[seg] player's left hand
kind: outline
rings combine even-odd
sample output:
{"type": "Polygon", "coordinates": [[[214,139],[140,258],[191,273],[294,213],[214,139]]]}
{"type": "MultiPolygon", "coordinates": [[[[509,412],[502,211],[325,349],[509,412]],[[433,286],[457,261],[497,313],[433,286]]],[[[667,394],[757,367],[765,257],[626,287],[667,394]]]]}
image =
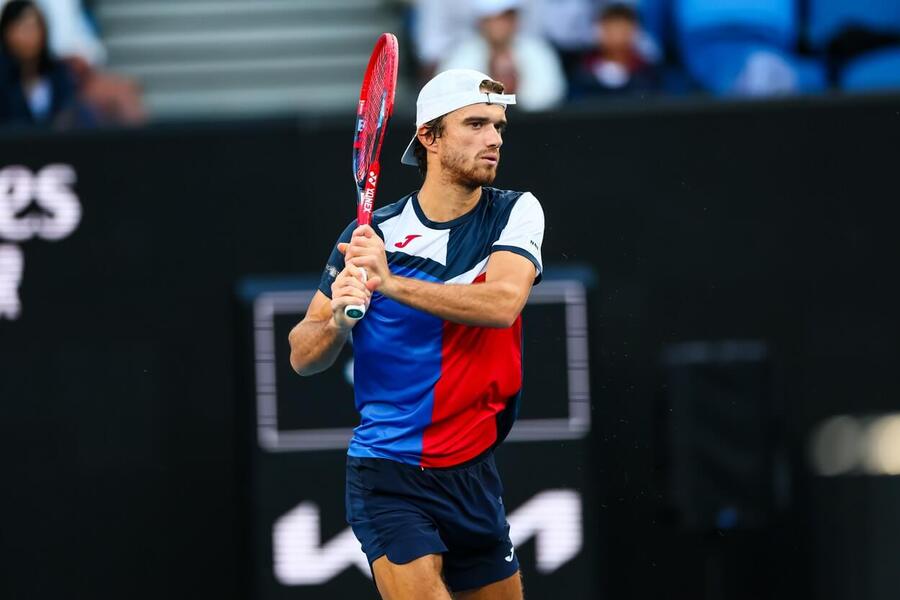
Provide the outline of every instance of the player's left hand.
{"type": "Polygon", "coordinates": [[[356,228],[353,233],[349,244],[339,244],[338,248],[345,256],[345,260],[357,267],[365,268],[368,278],[366,285],[369,290],[373,291],[383,285],[390,279],[391,275],[388,265],[383,241],[369,225],[364,225],[356,228]]]}

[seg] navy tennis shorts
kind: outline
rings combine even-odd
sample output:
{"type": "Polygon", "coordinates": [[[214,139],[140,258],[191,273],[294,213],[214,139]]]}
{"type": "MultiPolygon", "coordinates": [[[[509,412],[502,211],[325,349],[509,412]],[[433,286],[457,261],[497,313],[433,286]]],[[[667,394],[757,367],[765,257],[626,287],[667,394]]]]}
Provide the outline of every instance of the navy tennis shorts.
{"type": "Polygon", "coordinates": [[[347,520],[360,542],[370,564],[383,555],[396,564],[404,564],[430,554],[443,554],[444,578],[451,591],[463,591],[481,587],[507,578],[517,572],[519,565],[511,542],[502,497],[503,489],[491,451],[484,456],[457,467],[430,469],[384,459],[347,457],[346,497],[347,520]]]}

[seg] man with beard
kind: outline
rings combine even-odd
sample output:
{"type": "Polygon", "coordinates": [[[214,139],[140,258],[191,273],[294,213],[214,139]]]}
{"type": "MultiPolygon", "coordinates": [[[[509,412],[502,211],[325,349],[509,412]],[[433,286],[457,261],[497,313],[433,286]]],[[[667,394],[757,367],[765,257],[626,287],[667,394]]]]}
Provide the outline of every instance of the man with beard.
{"type": "Polygon", "coordinates": [[[355,403],[362,417],[348,448],[346,502],[347,518],[369,560],[378,590],[386,600],[461,599],[517,600],[523,598],[518,563],[510,538],[493,451],[508,434],[517,413],[522,384],[521,311],[542,270],[541,253],[544,225],[543,211],[533,194],[491,188],[499,162],[507,105],[515,103],[515,96],[503,94],[503,85],[476,71],[461,69],[442,72],[425,85],[417,98],[417,132],[402,158],[404,164],[417,165],[425,178],[421,189],[374,213],[372,226],[348,225],[330,259],[306,316],[290,333],[292,368],[306,376],[330,367],[352,330],[353,334],[355,403]],[[358,322],[345,316],[345,306],[363,303],[369,308],[358,322]],[[365,269],[369,278],[363,283],[359,270],[365,269]]]}

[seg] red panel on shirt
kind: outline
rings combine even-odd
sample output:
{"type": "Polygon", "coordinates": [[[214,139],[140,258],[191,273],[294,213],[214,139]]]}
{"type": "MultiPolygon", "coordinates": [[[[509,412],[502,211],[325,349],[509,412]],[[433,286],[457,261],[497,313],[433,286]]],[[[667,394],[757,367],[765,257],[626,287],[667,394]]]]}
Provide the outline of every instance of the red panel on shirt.
{"type": "MultiPolygon", "coordinates": [[[[522,382],[521,316],[510,328],[473,327],[448,322],[444,322],[441,376],[435,386],[431,425],[424,431],[421,465],[427,467],[443,467],[456,465],[479,455],[497,440],[496,414],[505,408],[508,400],[519,392],[522,382]]],[[[474,282],[483,282],[485,278],[483,273],[474,282]]]]}

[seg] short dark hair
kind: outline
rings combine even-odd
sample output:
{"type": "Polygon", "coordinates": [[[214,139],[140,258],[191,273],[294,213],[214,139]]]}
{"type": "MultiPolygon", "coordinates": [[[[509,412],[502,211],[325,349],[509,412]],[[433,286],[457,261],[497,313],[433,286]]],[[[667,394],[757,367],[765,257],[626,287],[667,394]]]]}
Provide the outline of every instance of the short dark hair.
{"type": "Polygon", "coordinates": [[[630,4],[623,2],[616,2],[600,9],[597,13],[597,21],[602,21],[618,19],[622,19],[637,24],[640,19],[639,15],[635,7],[630,4]]]}
{"type": "Polygon", "coordinates": [[[11,0],[4,5],[0,17],[0,52],[8,57],[12,57],[6,42],[7,30],[20,19],[29,9],[34,11],[39,20],[43,35],[43,43],[38,68],[40,73],[44,74],[51,70],[53,63],[49,46],[49,34],[45,17],[36,3],[30,0],[11,0]]]}
{"type": "MultiPolygon", "coordinates": [[[[424,178],[427,173],[427,151],[420,141],[416,138],[413,143],[413,152],[420,174],[424,178]]],[[[432,141],[442,136],[444,129],[444,114],[423,124],[427,131],[426,135],[430,137],[432,141]]],[[[481,82],[480,87],[480,91],[486,93],[502,94],[505,89],[504,84],[498,81],[487,79],[481,82]]]]}
{"type": "MultiPolygon", "coordinates": [[[[416,160],[420,175],[424,178],[427,173],[427,151],[417,137],[413,143],[413,153],[416,160]]],[[[432,140],[439,138],[443,134],[444,124],[444,114],[424,124],[427,131],[426,135],[432,140]]]]}

